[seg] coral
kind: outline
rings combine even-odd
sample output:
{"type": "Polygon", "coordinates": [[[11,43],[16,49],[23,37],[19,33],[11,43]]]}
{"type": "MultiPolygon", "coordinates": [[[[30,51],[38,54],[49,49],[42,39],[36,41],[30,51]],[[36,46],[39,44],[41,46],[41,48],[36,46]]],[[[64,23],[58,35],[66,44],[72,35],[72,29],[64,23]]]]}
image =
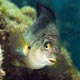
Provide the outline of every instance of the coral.
{"type": "Polygon", "coordinates": [[[0,46],[0,67],[2,65],[3,55],[3,51],[1,47],[1,43],[0,46]]]}
{"type": "Polygon", "coordinates": [[[66,48],[61,46],[61,53],[67,62],[69,67],[68,71],[69,69],[69,73],[71,73],[72,77],[72,79],[70,80],[79,80],[80,78],[80,72],[78,72],[78,71],[75,67],[71,59],[70,54],[67,50],[66,48]]]}
{"type": "Polygon", "coordinates": [[[3,51],[1,47],[1,43],[0,46],[0,80],[2,80],[3,76],[5,76],[5,73],[2,68],[3,58],[3,51]]]}
{"type": "Polygon", "coordinates": [[[3,80],[3,76],[5,76],[5,71],[2,70],[4,69],[0,68],[0,80],[3,80]]]}
{"type": "MultiPolygon", "coordinates": [[[[2,12],[4,12],[6,16],[6,18],[5,18],[7,22],[7,26],[6,27],[8,30],[15,27],[16,28],[20,28],[22,31],[23,27],[24,29],[28,28],[33,24],[36,19],[36,10],[28,6],[28,8],[26,5],[26,12],[25,10],[26,14],[26,16],[22,11],[22,9],[25,9],[23,8],[21,9],[19,8],[11,2],[7,0],[2,0],[1,5],[2,3],[0,12],[4,13],[2,12]],[[28,15],[31,14],[30,16],[28,15]],[[32,18],[31,19],[31,17],[32,17],[32,18]],[[32,19],[33,18],[35,19],[32,19]]],[[[2,17],[2,19],[3,19],[3,18],[2,17]]],[[[24,32],[24,31],[23,30],[23,32],[24,32]]]]}
{"type": "Polygon", "coordinates": [[[2,7],[2,3],[0,6],[0,29],[4,29],[7,23],[5,17],[6,9],[3,5],[2,7]]]}
{"type": "Polygon", "coordinates": [[[6,25],[6,21],[4,17],[4,14],[0,14],[0,29],[4,29],[6,25]]]}
{"type": "Polygon", "coordinates": [[[32,8],[29,6],[24,6],[21,10],[24,15],[26,15],[27,18],[32,19],[30,21],[34,22],[36,19],[37,12],[36,12],[34,8],[32,8]]]}
{"type": "Polygon", "coordinates": [[[29,10],[28,10],[26,6],[26,8],[28,11],[25,12],[27,13],[31,13],[33,15],[30,16],[27,14],[26,15],[22,12],[20,8],[19,8],[11,2],[8,0],[0,0],[0,47],[1,45],[0,50],[0,80],[2,80],[4,75],[7,73],[5,72],[4,71],[5,70],[6,71],[8,71],[6,69],[7,67],[7,65],[12,64],[8,62],[12,60],[13,60],[15,56],[12,57],[10,54],[11,54],[9,44],[9,37],[13,35],[10,35],[10,33],[15,33],[15,30],[16,32],[19,28],[20,32],[25,33],[26,32],[29,27],[30,29],[30,27],[36,19],[36,17],[34,19],[34,20],[30,18],[35,16],[36,16],[36,12],[36,10],[32,8],[30,6],[29,10]],[[1,51],[5,50],[4,51],[4,52],[1,51]],[[33,11],[31,10],[33,9],[33,11]],[[4,68],[4,70],[3,70],[3,69],[4,68]]]}

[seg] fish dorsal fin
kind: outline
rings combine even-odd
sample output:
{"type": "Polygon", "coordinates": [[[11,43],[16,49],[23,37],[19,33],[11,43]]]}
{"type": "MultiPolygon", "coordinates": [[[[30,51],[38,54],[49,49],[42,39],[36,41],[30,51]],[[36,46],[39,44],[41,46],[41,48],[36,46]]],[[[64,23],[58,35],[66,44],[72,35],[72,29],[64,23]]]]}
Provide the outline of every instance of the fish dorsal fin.
{"type": "MultiPolygon", "coordinates": [[[[46,31],[48,31],[48,27],[52,30],[52,29],[54,26],[52,27],[51,26],[48,26],[48,25],[53,23],[53,24],[56,24],[55,15],[54,15],[53,11],[51,11],[50,9],[39,3],[37,4],[37,12],[38,12],[38,17],[34,24],[31,26],[31,28],[28,30],[27,34],[25,35],[25,40],[30,44],[30,47],[33,44],[33,42],[40,38],[40,36],[42,36],[43,35],[43,33],[45,33],[46,31]],[[44,32],[45,31],[45,32],[44,32]]],[[[47,32],[48,33],[48,32],[47,32]]]]}
{"type": "Polygon", "coordinates": [[[38,2],[37,3],[37,11],[38,11],[37,15],[39,16],[44,15],[48,16],[48,18],[49,18],[53,21],[57,20],[56,19],[53,11],[49,8],[42,4],[38,2]]]}

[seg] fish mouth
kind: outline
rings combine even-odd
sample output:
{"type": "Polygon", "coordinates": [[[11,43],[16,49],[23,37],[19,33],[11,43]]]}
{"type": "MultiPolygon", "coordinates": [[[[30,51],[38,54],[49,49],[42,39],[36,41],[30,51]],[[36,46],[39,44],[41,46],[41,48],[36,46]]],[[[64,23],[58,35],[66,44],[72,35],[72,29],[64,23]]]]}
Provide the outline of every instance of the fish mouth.
{"type": "Polygon", "coordinates": [[[56,62],[57,61],[53,59],[49,59],[49,61],[51,64],[55,64],[56,62]]]}

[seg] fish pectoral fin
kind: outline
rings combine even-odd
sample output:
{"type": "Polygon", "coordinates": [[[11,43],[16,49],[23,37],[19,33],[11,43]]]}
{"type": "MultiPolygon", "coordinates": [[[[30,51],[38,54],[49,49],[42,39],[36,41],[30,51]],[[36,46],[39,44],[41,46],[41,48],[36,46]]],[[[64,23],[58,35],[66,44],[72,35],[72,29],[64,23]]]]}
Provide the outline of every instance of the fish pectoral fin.
{"type": "Polygon", "coordinates": [[[25,67],[25,64],[23,62],[16,60],[15,60],[11,62],[14,66],[21,67],[25,67]]]}

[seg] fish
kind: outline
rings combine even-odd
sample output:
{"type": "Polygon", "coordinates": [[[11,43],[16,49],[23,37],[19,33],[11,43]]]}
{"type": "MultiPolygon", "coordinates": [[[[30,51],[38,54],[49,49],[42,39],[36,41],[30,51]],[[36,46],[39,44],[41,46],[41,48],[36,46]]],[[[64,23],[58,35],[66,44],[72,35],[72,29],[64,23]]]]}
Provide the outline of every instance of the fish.
{"type": "Polygon", "coordinates": [[[24,66],[30,69],[40,69],[46,67],[44,66],[48,66],[55,65],[57,61],[57,55],[58,55],[60,50],[59,49],[60,45],[59,47],[59,37],[58,30],[56,26],[56,19],[53,11],[47,7],[39,3],[37,5],[37,18],[36,20],[32,25],[28,31],[27,31],[25,35],[21,35],[23,34],[21,32],[16,30],[16,32],[15,33],[11,35],[10,39],[11,49],[12,53],[16,54],[21,58],[23,63],[24,63],[24,66]]]}

